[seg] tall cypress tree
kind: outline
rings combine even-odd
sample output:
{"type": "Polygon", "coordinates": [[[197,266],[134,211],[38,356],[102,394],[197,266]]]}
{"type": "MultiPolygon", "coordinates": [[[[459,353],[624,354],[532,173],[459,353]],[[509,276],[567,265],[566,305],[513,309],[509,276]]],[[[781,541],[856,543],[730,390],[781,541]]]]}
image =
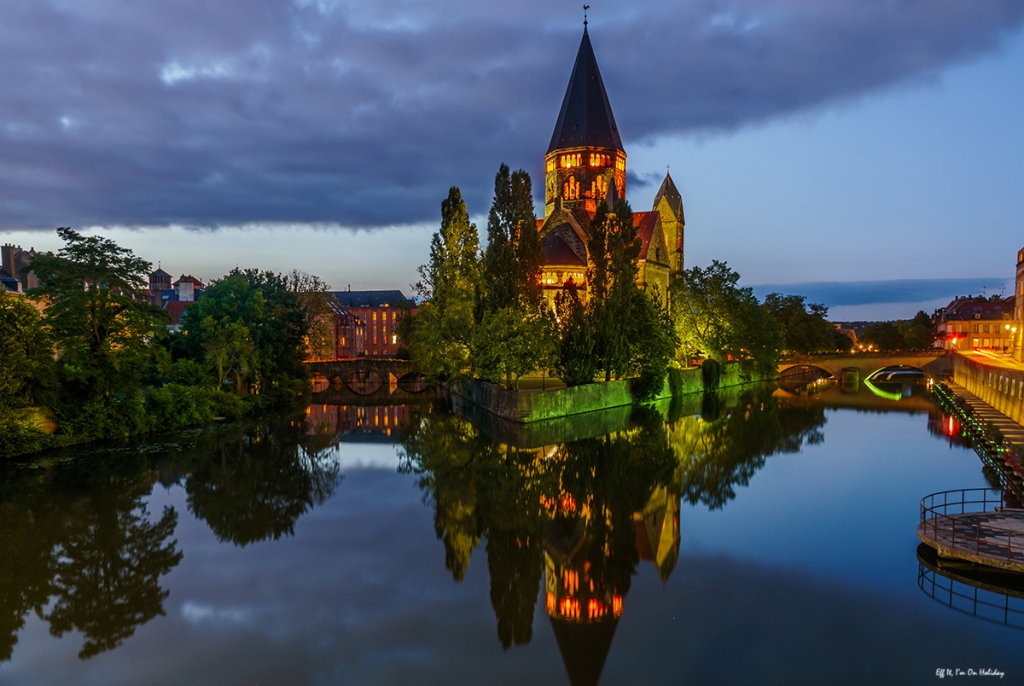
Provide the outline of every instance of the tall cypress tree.
{"type": "Polygon", "coordinates": [[[503,163],[495,177],[494,197],[488,220],[488,241],[484,256],[484,280],[487,290],[485,310],[490,311],[507,308],[536,308],[540,300],[539,274],[543,258],[533,207],[532,184],[529,174],[524,170],[512,171],[503,163]]]}
{"type": "Polygon", "coordinates": [[[479,255],[479,239],[476,226],[469,221],[469,216],[459,188],[453,186],[442,206],[442,218],[440,230],[432,237],[430,263],[420,267],[421,282],[416,286],[419,293],[429,298],[429,302],[412,321],[409,343],[412,354],[423,372],[432,379],[443,379],[466,374],[472,369],[472,350],[475,327],[474,313],[481,270],[479,255]]]}
{"type": "Polygon", "coordinates": [[[636,280],[641,242],[633,222],[631,208],[625,200],[618,200],[611,209],[605,204],[600,204],[590,225],[591,238],[588,245],[592,266],[590,277],[591,310],[595,328],[596,349],[607,381],[612,375],[620,376],[629,372],[632,349],[638,342],[632,340],[630,323],[638,289],[636,280]]]}

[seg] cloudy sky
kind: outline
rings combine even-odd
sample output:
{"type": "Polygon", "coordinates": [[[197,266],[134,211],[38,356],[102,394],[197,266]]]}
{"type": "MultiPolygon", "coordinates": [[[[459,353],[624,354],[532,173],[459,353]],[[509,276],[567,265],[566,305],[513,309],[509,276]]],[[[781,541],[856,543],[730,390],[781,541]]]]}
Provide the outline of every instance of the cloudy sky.
{"type": "MultiPolygon", "coordinates": [[[[460,185],[475,216],[486,215],[494,172],[502,161],[541,177],[542,161],[581,35],[581,8],[576,3],[383,0],[374,3],[339,0],[4,0],[0,13],[0,241],[55,248],[54,226],[96,227],[171,271],[215,277],[237,264],[318,272],[339,288],[407,287],[422,262],[448,186],[460,185]]],[[[1024,3],[1020,0],[755,0],[618,1],[592,7],[590,31],[627,152],[633,208],[646,210],[667,164],[685,196],[688,265],[726,259],[751,284],[979,278],[991,290],[1012,277],[1014,253],[1024,244],[1022,89],[1024,82],[1024,3]]],[[[928,296],[948,297],[937,285],[928,296]]]]}

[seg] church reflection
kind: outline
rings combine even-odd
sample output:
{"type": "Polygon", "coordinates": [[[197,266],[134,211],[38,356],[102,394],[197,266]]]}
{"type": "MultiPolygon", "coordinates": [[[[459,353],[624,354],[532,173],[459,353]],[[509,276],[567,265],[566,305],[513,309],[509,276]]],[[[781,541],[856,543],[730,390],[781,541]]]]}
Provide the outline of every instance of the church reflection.
{"type": "MultiPolygon", "coordinates": [[[[573,686],[598,683],[622,613],[626,610],[631,583],[641,564],[649,562],[663,583],[667,583],[679,559],[681,502],[720,508],[731,500],[773,453],[798,451],[806,443],[821,442],[825,414],[819,408],[781,405],[767,386],[689,398],[672,406],[634,408],[614,430],[564,443],[541,445],[502,443],[490,438],[474,423],[441,407],[425,408],[416,414],[402,444],[402,470],[414,474],[434,512],[435,530],[444,547],[446,565],[457,583],[465,576],[473,551],[484,540],[498,637],[504,649],[530,642],[536,602],[541,599],[573,686]]],[[[589,417],[587,426],[604,426],[589,417]]]]}

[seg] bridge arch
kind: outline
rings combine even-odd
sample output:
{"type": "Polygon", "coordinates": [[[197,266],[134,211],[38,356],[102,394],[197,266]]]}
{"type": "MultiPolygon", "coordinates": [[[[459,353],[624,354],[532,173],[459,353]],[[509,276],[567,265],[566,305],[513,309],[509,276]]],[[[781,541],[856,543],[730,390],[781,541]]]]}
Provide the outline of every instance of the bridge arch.
{"type": "Polygon", "coordinates": [[[358,369],[353,371],[344,379],[344,385],[351,391],[359,395],[371,395],[381,388],[383,381],[376,370],[358,369]]]}
{"type": "Polygon", "coordinates": [[[414,371],[410,371],[397,378],[397,384],[400,389],[410,393],[421,393],[426,390],[427,385],[424,374],[414,371]]]}

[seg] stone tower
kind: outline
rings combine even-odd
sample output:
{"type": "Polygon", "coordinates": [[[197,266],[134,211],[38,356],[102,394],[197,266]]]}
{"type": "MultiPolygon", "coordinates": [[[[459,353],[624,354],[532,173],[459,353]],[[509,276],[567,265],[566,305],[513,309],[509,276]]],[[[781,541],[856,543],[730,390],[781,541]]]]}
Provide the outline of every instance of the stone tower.
{"type": "Polygon", "coordinates": [[[583,209],[592,217],[598,201],[605,200],[612,192],[616,198],[624,198],[626,193],[626,157],[586,27],[545,159],[545,218],[549,217],[559,204],[566,210],[583,209]]]}

